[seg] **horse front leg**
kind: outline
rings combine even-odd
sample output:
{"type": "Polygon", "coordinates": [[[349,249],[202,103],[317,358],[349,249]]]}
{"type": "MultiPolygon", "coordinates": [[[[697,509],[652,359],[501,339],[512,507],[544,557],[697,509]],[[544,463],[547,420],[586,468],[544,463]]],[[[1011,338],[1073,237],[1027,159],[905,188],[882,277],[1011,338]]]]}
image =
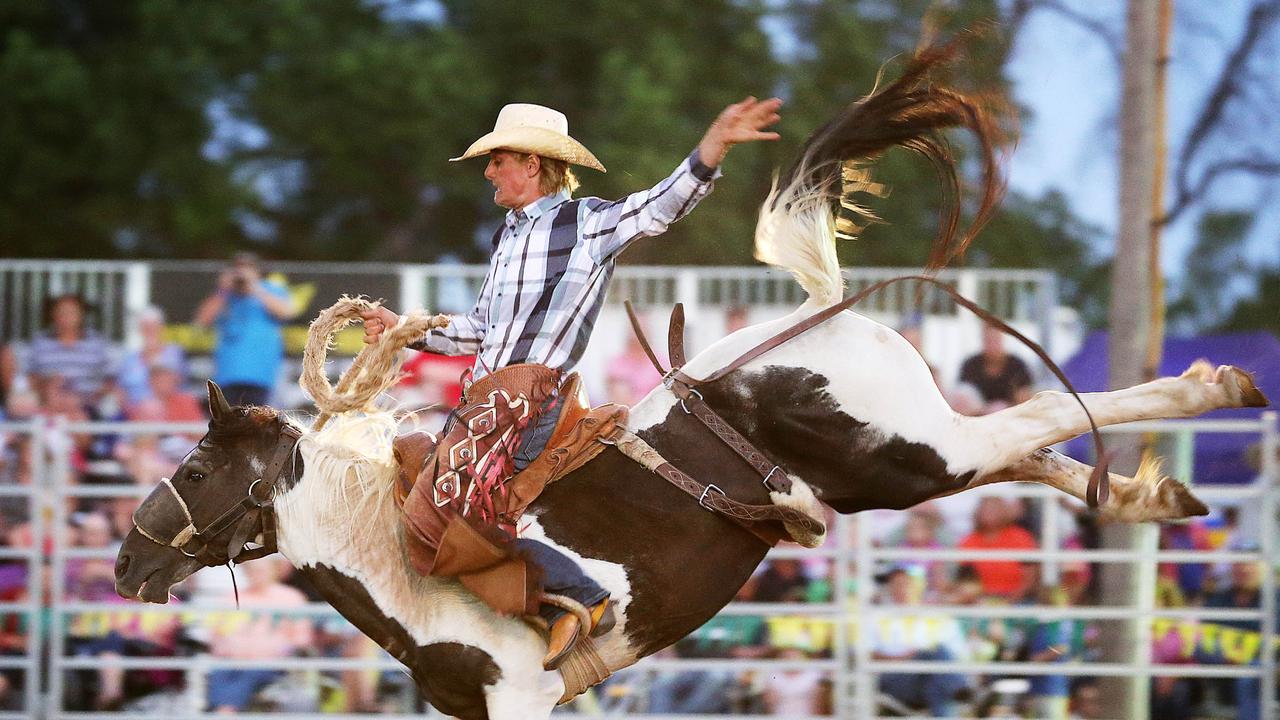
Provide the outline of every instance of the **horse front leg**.
{"type": "MultiPolygon", "coordinates": [[[[982,417],[957,417],[952,452],[947,453],[952,467],[975,471],[975,480],[1004,469],[1042,448],[1073,438],[1090,430],[1088,420],[1074,396],[1060,392],[1041,392],[1022,404],[982,417]]],[[[1231,366],[1212,367],[1207,361],[1194,362],[1180,377],[1160,379],[1117,391],[1080,394],[1098,426],[1104,426],[1143,420],[1193,417],[1219,408],[1260,407],[1269,404],[1249,373],[1231,366]]]]}
{"type": "MultiPolygon", "coordinates": [[[[1162,474],[1159,460],[1153,457],[1144,457],[1133,478],[1109,472],[1111,497],[1099,510],[1108,519],[1127,522],[1166,521],[1207,514],[1209,509],[1178,480],[1162,474]]],[[[991,483],[1025,481],[1045,484],[1085,501],[1088,481],[1094,468],[1050,449],[1042,448],[1001,470],[976,479],[965,489],[991,483]]]]}

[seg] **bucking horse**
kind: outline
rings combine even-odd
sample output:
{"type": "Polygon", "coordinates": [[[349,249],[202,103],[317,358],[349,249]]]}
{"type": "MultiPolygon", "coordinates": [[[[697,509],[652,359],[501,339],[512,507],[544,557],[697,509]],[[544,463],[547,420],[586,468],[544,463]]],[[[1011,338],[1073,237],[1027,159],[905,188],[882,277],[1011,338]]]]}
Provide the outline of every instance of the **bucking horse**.
{"type": "MultiPolygon", "coordinates": [[[[936,268],[961,251],[1000,199],[993,137],[997,129],[979,101],[936,80],[932,74],[955,54],[954,46],[937,46],[918,52],[899,78],[846,107],[807,140],[794,164],[777,179],[760,212],[755,238],[757,258],[790,271],[809,294],[805,303],[784,318],[734,331],[682,365],[679,377],[710,379],[697,385],[696,396],[788,480],[784,490],[770,490],[755,467],[691,413],[677,383],[660,384],[630,410],[626,428],[671,466],[741,503],[811,508],[821,503],[844,515],[878,507],[898,509],[988,483],[1035,480],[1085,500],[1095,469],[1047,448],[1101,425],[1194,416],[1216,409],[1267,404],[1248,372],[1198,361],[1182,374],[1111,392],[1086,393],[1042,392],[1023,403],[982,417],[960,416],[946,403],[920,354],[897,332],[847,308],[760,352],[748,352],[840,303],[844,288],[836,253],[837,236],[868,217],[852,196],[873,189],[865,164],[895,145],[921,153],[937,167],[951,200],[929,262],[936,268]],[[979,211],[963,233],[957,231],[959,182],[943,131],[958,126],[976,135],[984,177],[979,211]]],[[[392,446],[399,419],[388,411],[342,412],[317,430],[266,407],[230,407],[214,383],[209,383],[209,432],[155,493],[147,528],[135,528],[122,543],[115,570],[117,590],[123,597],[164,604],[172,587],[202,567],[245,561],[277,547],[340,613],[409,668],[423,696],[441,712],[467,720],[547,717],[570,693],[561,674],[542,669],[545,639],[521,619],[497,615],[454,580],[418,575],[405,553],[392,446]]],[[[592,643],[606,673],[622,669],[686,636],[728,604],[770,549],[755,533],[696,499],[616,446],[606,446],[597,456],[545,489],[520,520],[520,534],[547,543],[574,560],[613,596],[617,624],[592,643]]],[[[1207,512],[1180,482],[1160,474],[1157,462],[1144,461],[1133,477],[1107,473],[1111,491],[1098,510],[1107,518],[1130,522],[1171,520],[1207,512]]],[[[792,538],[812,546],[822,538],[793,532],[792,538]]]]}

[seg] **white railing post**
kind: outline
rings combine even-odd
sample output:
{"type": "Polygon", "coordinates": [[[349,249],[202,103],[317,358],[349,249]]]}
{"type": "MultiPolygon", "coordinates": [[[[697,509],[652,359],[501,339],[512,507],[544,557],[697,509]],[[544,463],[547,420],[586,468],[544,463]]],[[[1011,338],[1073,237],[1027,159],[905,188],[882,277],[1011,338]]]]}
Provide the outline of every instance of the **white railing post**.
{"type": "Polygon", "coordinates": [[[1277,524],[1276,494],[1280,485],[1280,460],[1276,457],[1280,449],[1280,440],[1276,411],[1262,413],[1261,463],[1262,475],[1259,481],[1262,489],[1261,553],[1264,563],[1260,604],[1262,615],[1260,626],[1262,636],[1260,664],[1262,668],[1262,680],[1260,684],[1262,716],[1263,720],[1276,720],[1276,648],[1273,640],[1277,631],[1276,618],[1276,535],[1280,530],[1277,524]]]}
{"type": "MultiPolygon", "coordinates": [[[[53,547],[49,570],[52,574],[50,578],[49,620],[48,631],[49,705],[46,709],[49,720],[58,720],[64,712],[64,694],[65,672],[62,666],[65,655],[65,631],[66,619],[62,612],[65,596],[67,533],[67,511],[64,493],[71,471],[69,449],[62,447],[53,458],[51,482],[52,511],[50,516],[53,547]]],[[[54,429],[60,432],[67,432],[64,422],[59,419],[54,429]]]]}
{"type": "Polygon", "coordinates": [[[125,345],[131,349],[141,348],[142,340],[136,320],[142,310],[150,304],[151,292],[151,269],[148,262],[135,262],[129,264],[124,273],[124,298],[123,307],[124,315],[122,319],[125,345]]]}
{"type": "Polygon", "coordinates": [[[871,514],[865,511],[854,520],[856,531],[856,610],[854,621],[856,690],[854,699],[856,707],[855,717],[861,720],[869,720],[877,715],[877,682],[870,665],[872,660],[871,647],[874,620],[870,616],[871,600],[874,584],[871,514]]]}
{"type": "Polygon", "coordinates": [[[28,561],[28,611],[27,666],[24,681],[24,709],[32,719],[47,716],[48,699],[41,694],[41,667],[47,641],[42,616],[44,577],[45,570],[41,550],[45,545],[48,528],[46,511],[56,500],[42,481],[47,475],[45,428],[41,420],[30,420],[29,425],[29,444],[32,478],[27,508],[32,530],[33,554],[28,561]]]}
{"type": "Polygon", "coordinates": [[[436,308],[427,306],[426,289],[427,265],[406,265],[399,266],[399,288],[397,312],[405,313],[420,309],[425,309],[431,312],[439,312],[436,308]]]}

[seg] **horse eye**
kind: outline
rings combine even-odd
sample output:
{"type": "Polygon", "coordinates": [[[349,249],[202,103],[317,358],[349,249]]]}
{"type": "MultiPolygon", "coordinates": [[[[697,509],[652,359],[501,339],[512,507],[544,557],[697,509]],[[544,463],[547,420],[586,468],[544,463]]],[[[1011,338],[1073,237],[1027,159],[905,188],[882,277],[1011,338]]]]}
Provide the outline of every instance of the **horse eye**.
{"type": "Polygon", "coordinates": [[[204,479],[205,475],[201,472],[197,472],[193,471],[188,474],[188,479],[193,482],[198,482],[204,479]]]}

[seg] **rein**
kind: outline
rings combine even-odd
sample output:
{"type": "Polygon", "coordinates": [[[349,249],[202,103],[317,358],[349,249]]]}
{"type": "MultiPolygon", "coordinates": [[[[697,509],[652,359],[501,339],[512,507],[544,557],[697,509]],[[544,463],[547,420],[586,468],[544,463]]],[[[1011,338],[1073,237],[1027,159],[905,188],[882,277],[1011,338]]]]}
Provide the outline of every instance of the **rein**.
{"type": "Polygon", "coordinates": [[[904,280],[914,280],[928,283],[942,290],[957,303],[1031,349],[1062,383],[1079,404],[1088,419],[1099,463],[1088,480],[1086,500],[1090,509],[1098,509],[1109,497],[1109,478],[1106,470],[1112,456],[1105,449],[1098,426],[1074,386],[1042,347],[1005,322],[961,295],[951,287],[929,276],[909,275],[883,280],[789,327],[753,347],[728,364],[704,378],[694,378],[681,371],[685,361],[683,345],[684,315],[682,305],[677,304],[672,312],[668,337],[672,367],[669,371],[663,369],[645,335],[630,301],[625,304],[633,330],[653,365],[663,376],[663,383],[680,399],[682,407],[696,417],[764,477],[766,486],[777,468],[705,403],[697,387],[720,379],[755,359],[836,316],[881,289],[904,280]]]}
{"type": "Polygon", "coordinates": [[[293,458],[302,432],[290,424],[283,424],[272,456],[262,475],[250,484],[247,495],[202,528],[197,528],[186,501],[167,477],[133,513],[134,525],[143,536],[159,545],[176,548],[185,555],[198,560],[207,567],[246,562],[277,552],[275,515],[273,504],[276,485],[288,461],[293,458]],[[215,537],[234,527],[226,548],[226,559],[218,557],[211,544],[215,537]],[[256,534],[254,521],[260,518],[263,541],[260,547],[248,549],[247,544],[256,534]]]}

